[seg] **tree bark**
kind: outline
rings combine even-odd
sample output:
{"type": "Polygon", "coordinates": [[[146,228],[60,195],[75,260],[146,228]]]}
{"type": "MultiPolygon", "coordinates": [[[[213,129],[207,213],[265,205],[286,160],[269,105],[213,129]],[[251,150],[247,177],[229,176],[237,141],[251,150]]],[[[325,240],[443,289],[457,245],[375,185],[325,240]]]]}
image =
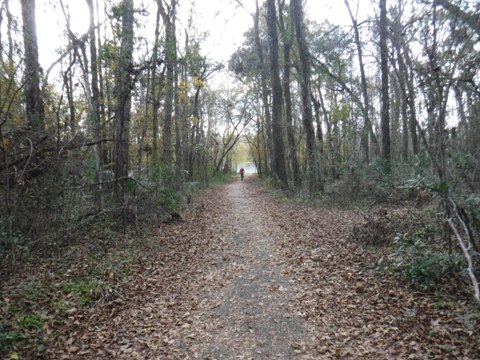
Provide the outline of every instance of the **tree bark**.
{"type": "Polygon", "coordinates": [[[259,66],[260,70],[261,86],[261,91],[264,110],[266,133],[267,148],[266,161],[266,175],[268,175],[273,163],[272,159],[273,155],[273,140],[271,118],[268,94],[267,80],[268,76],[267,70],[265,63],[263,51],[260,39],[259,19],[260,15],[258,0],[256,0],[256,12],[254,18],[254,29],[255,41],[257,52],[259,66]]]}
{"type": "Polygon", "coordinates": [[[155,28],[154,35],[154,44],[152,52],[151,77],[151,98],[150,100],[152,104],[152,148],[154,153],[156,153],[158,149],[158,114],[160,103],[157,85],[159,81],[158,82],[157,74],[159,43],[160,12],[160,4],[157,4],[157,8],[155,28]]]}
{"type": "Polygon", "coordinates": [[[269,42],[270,52],[270,65],[272,93],[272,127],[273,143],[274,173],[283,187],[288,187],[288,180],[285,160],[284,137],[282,91],[278,59],[279,53],[277,23],[275,0],[267,0],[267,22],[269,42]]]}
{"type": "MultiPolygon", "coordinates": [[[[409,110],[409,122],[410,134],[412,142],[412,151],[414,155],[418,154],[420,150],[419,146],[419,142],[417,130],[417,126],[418,122],[416,112],[416,95],[413,71],[413,62],[409,54],[409,51],[405,42],[402,39],[401,47],[403,50],[403,56],[399,56],[399,60],[400,72],[405,74],[405,84],[407,89],[406,98],[407,103],[409,110]]],[[[400,53],[400,45],[396,52],[400,53]]]]}
{"type": "Polygon", "coordinates": [[[127,185],[129,162],[129,131],[130,119],[133,55],[134,30],[133,29],[134,17],[133,0],[123,0],[122,29],[121,45],[116,76],[115,89],[114,94],[116,102],[115,107],[115,155],[114,174],[116,180],[114,184],[114,193],[117,203],[121,205],[125,205],[125,196],[127,192],[127,185]]]}
{"type": "Polygon", "coordinates": [[[282,34],[283,42],[283,60],[284,64],[283,71],[283,84],[285,108],[285,119],[289,149],[289,159],[291,164],[293,175],[293,181],[294,187],[300,187],[301,185],[300,170],[297,153],[293,120],[292,101],[290,85],[291,78],[290,74],[291,60],[291,50],[293,43],[293,26],[291,13],[289,16],[290,23],[288,29],[285,25],[283,18],[283,11],[285,0],[279,1],[279,23],[282,34]]]}
{"type": "Polygon", "coordinates": [[[370,102],[368,94],[368,89],[364,66],[363,59],[363,51],[360,39],[358,24],[351,10],[348,0],[345,0],[345,4],[349,13],[352,22],[357,50],[361,80],[361,89],[363,100],[362,112],[364,117],[364,127],[362,137],[362,141],[364,157],[364,161],[368,163],[370,160],[370,156],[368,135],[370,134],[371,141],[374,145],[374,150],[377,155],[380,152],[377,138],[373,130],[373,128],[369,113],[370,109],[370,102]]]}
{"type": "Polygon", "coordinates": [[[308,186],[310,194],[319,191],[323,191],[323,185],[320,176],[319,165],[317,162],[315,131],[313,123],[313,116],[311,102],[311,88],[310,84],[311,68],[311,61],[308,47],[306,42],[304,25],[302,0],[291,0],[290,5],[294,23],[295,31],[299,52],[301,82],[302,118],[306,134],[307,152],[308,176],[309,182],[308,186]]]}
{"type": "MultiPolygon", "coordinates": [[[[100,184],[103,182],[102,175],[103,167],[101,134],[100,115],[100,98],[98,74],[98,67],[97,56],[96,39],[94,13],[93,0],[86,0],[89,9],[90,27],[89,25],[90,51],[91,93],[91,101],[90,118],[92,126],[93,139],[96,144],[94,148],[96,167],[96,172],[95,174],[96,182],[100,184]]],[[[100,211],[104,206],[104,198],[102,185],[99,185],[98,205],[100,211]]]]}
{"type": "Polygon", "coordinates": [[[162,2],[164,0],[157,0],[165,26],[165,40],[166,46],[165,50],[166,76],[165,104],[164,109],[164,117],[162,137],[163,144],[162,155],[164,165],[168,168],[170,168],[172,164],[172,126],[174,99],[174,82],[176,58],[175,16],[176,8],[176,0],[171,0],[171,5],[166,9],[162,2]]]}
{"type": "Polygon", "coordinates": [[[38,57],[38,46],[36,30],[35,0],[21,0],[23,27],[24,53],[25,59],[25,88],[26,110],[27,120],[30,127],[34,130],[43,130],[45,126],[44,121],[44,106],[40,89],[40,67],[38,57]]]}
{"type": "Polygon", "coordinates": [[[389,75],[388,58],[387,35],[388,28],[387,27],[387,19],[386,0],[380,0],[380,19],[379,23],[380,39],[380,59],[382,87],[381,90],[381,119],[382,141],[382,156],[386,163],[386,170],[390,171],[391,150],[390,131],[390,110],[389,87],[389,75]]]}

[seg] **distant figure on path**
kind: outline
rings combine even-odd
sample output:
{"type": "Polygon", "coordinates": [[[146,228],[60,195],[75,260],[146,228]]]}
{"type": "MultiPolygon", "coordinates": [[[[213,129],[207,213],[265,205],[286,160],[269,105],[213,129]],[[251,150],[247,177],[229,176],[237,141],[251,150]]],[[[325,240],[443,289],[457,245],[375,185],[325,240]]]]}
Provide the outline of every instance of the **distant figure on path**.
{"type": "Polygon", "coordinates": [[[240,172],[241,180],[243,181],[245,171],[243,167],[242,167],[239,172],[240,172]]]}

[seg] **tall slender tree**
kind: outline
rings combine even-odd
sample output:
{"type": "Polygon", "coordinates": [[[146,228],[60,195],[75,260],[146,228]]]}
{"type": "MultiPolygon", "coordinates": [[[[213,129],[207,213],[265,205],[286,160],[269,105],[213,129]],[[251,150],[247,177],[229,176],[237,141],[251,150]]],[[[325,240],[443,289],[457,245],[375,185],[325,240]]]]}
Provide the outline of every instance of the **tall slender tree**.
{"type": "Polygon", "coordinates": [[[164,163],[167,167],[170,167],[172,163],[172,124],[174,105],[174,96],[177,49],[175,32],[176,10],[177,0],[171,0],[170,5],[164,5],[162,0],[157,0],[158,5],[162,16],[165,28],[165,49],[166,77],[165,104],[164,111],[163,132],[162,137],[163,143],[162,156],[164,163]]]}
{"type": "Polygon", "coordinates": [[[380,18],[379,22],[380,44],[380,54],[382,87],[381,90],[381,120],[382,142],[382,157],[387,163],[387,170],[390,170],[391,147],[390,136],[390,109],[389,86],[389,73],[388,58],[387,35],[388,30],[387,25],[387,19],[386,0],[380,0],[380,18]]]}
{"type": "Polygon", "coordinates": [[[273,144],[274,152],[273,157],[274,161],[273,166],[274,173],[284,188],[288,186],[288,182],[285,159],[284,140],[284,130],[282,90],[279,67],[279,47],[278,40],[277,21],[275,0],[267,0],[267,20],[269,43],[270,66],[272,93],[272,120],[273,144]]]}
{"type": "Polygon", "coordinates": [[[25,59],[25,88],[26,108],[27,120],[30,127],[35,130],[43,130],[45,117],[44,112],[44,106],[40,89],[40,67],[38,57],[38,45],[36,29],[36,18],[35,13],[36,5],[35,0],[21,0],[23,27],[24,53],[25,59]]]}
{"type": "Polygon", "coordinates": [[[114,95],[116,100],[115,107],[115,155],[114,174],[116,180],[114,184],[114,192],[117,203],[124,204],[127,187],[127,183],[129,163],[129,132],[131,109],[131,99],[133,60],[134,30],[134,15],[133,0],[123,0],[121,7],[122,11],[121,40],[121,44],[115,81],[114,95]]]}
{"type": "Polygon", "coordinates": [[[158,111],[160,106],[159,91],[158,92],[159,84],[157,71],[158,65],[158,58],[160,38],[160,24],[161,6],[161,2],[157,2],[157,8],[155,26],[153,50],[152,48],[151,68],[150,83],[151,81],[150,89],[151,93],[149,101],[153,105],[151,106],[152,114],[152,144],[153,152],[156,153],[158,148],[158,111]]]}
{"type": "Polygon", "coordinates": [[[301,184],[300,170],[297,153],[293,120],[292,99],[290,83],[291,79],[291,51],[293,44],[294,36],[292,17],[289,11],[288,14],[288,19],[289,23],[287,28],[284,19],[285,0],[278,0],[279,25],[282,37],[283,47],[283,91],[285,107],[285,121],[287,133],[288,149],[288,157],[291,164],[293,179],[293,183],[295,187],[299,187],[301,184]]]}
{"type": "Polygon", "coordinates": [[[303,12],[302,0],[291,0],[291,11],[293,18],[297,43],[299,52],[300,69],[301,79],[300,83],[302,106],[302,117],[304,128],[306,133],[307,153],[308,173],[309,185],[308,183],[309,192],[312,193],[323,190],[323,184],[320,175],[319,165],[317,161],[317,152],[311,100],[311,87],[310,83],[311,71],[311,60],[305,34],[305,26],[303,12]]]}
{"type": "Polygon", "coordinates": [[[358,60],[361,79],[361,91],[363,100],[362,111],[364,119],[364,126],[362,134],[362,144],[364,159],[367,164],[370,160],[369,139],[369,134],[374,146],[375,154],[379,154],[379,147],[377,138],[373,130],[372,122],[370,116],[370,101],[368,93],[368,87],[363,57],[363,48],[360,39],[360,34],[358,22],[352,11],[348,0],[345,0],[345,4],[349,13],[352,22],[357,50],[358,60]]]}
{"type": "Polygon", "coordinates": [[[269,93],[267,84],[268,70],[265,61],[264,53],[260,37],[260,8],[257,0],[256,1],[256,11],[254,17],[254,32],[256,49],[257,51],[258,63],[260,70],[261,92],[264,111],[267,147],[266,162],[266,174],[268,175],[273,163],[273,139],[270,108],[269,103],[269,93]]]}
{"type": "Polygon", "coordinates": [[[89,34],[90,62],[91,84],[90,118],[95,145],[94,150],[96,166],[96,181],[99,185],[99,202],[98,204],[99,208],[103,208],[104,200],[102,185],[103,158],[102,157],[101,127],[100,122],[100,97],[98,73],[99,73],[98,68],[95,23],[93,0],[86,0],[89,10],[89,21],[90,19],[89,34]]]}

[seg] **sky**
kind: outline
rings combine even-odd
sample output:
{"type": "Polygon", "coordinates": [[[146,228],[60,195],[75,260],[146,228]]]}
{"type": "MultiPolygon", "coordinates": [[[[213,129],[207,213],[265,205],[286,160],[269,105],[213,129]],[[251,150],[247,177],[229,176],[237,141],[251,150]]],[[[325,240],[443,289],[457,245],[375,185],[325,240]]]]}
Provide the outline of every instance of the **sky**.
{"type": "MultiPolygon", "coordinates": [[[[196,11],[195,22],[199,31],[208,31],[209,35],[203,46],[204,55],[216,61],[227,62],[230,56],[243,42],[243,35],[253,24],[252,14],[255,10],[255,0],[241,0],[245,8],[240,8],[234,0],[180,0],[178,19],[179,23],[178,28],[180,32],[183,27],[187,27],[188,14],[194,3],[196,11]]],[[[65,38],[62,34],[64,19],[60,8],[51,5],[58,0],[37,0],[37,17],[38,37],[40,53],[40,62],[44,68],[48,68],[53,61],[58,57],[55,51],[60,47],[65,38]]],[[[349,20],[343,1],[339,0],[307,0],[305,11],[307,17],[318,22],[327,19],[334,24],[348,24],[349,20]]],[[[88,9],[84,0],[62,0],[70,9],[72,16],[72,28],[80,35],[86,32],[88,27],[88,9]]],[[[154,16],[156,9],[155,0],[135,0],[135,7],[145,7],[154,16]]],[[[360,0],[360,3],[365,3],[369,0],[360,0]]],[[[154,25],[152,23],[151,28],[152,37],[154,25]]],[[[351,0],[352,5],[357,0],[351,0]]]]}

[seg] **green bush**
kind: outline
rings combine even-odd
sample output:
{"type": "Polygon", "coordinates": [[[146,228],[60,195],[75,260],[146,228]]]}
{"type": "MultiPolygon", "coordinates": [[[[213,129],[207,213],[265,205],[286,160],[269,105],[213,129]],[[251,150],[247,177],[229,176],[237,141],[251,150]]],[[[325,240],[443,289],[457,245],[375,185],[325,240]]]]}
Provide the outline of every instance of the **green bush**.
{"type": "Polygon", "coordinates": [[[435,229],[430,225],[424,225],[412,234],[407,233],[403,234],[397,234],[394,239],[395,250],[391,257],[393,261],[393,266],[395,270],[399,271],[410,281],[425,288],[429,288],[435,285],[441,284],[443,279],[447,278],[453,271],[451,270],[460,271],[462,258],[459,254],[450,253],[435,245],[435,229]]]}

